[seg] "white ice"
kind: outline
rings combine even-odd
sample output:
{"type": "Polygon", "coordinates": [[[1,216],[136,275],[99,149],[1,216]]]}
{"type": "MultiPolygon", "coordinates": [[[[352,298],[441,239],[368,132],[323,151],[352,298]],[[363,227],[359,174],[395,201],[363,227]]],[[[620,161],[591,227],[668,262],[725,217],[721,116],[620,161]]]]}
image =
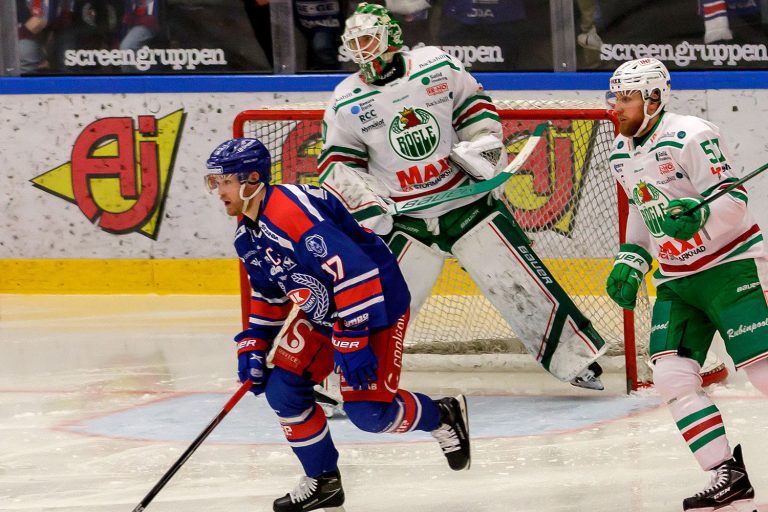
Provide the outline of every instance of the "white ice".
{"type": "MultiPolygon", "coordinates": [[[[238,328],[238,298],[226,296],[76,296],[0,295],[0,511],[130,512],[236,390],[232,336],[238,328]]],[[[658,512],[681,510],[681,499],[701,489],[707,481],[653,390],[625,396],[621,374],[606,375],[608,390],[601,392],[578,390],[541,373],[492,373],[476,372],[405,373],[403,387],[437,396],[462,392],[469,396],[473,447],[471,471],[450,472],[435,442],[425,433],[405,436],[361,434],[344,420],[332,420],[331,428],[338,446],[348,512],[411,511],[417,512],[511,511],[658,512]]],[[[270,512],[272,501],[294,487],[301,470],[264,401],[249,394],[240,402],[146,509],[151,512],[270,512]]],[[[760,499],[768,494],[768,457],[762,457],[768,443],[768,401],[734,372],[727,383],[711,390],[722,412],[731,442],[742,443],[750,476],[760,499]]]]}

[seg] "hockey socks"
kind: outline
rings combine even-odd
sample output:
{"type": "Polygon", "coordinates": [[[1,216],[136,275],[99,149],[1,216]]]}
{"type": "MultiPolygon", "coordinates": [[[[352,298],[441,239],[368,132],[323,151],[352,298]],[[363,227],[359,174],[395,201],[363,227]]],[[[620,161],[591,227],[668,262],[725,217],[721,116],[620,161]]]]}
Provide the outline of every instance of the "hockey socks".
{"type": "Polygon", "coordinates": [[[307,476],[316,477],[327,472],[337,470],[338,452],[333,443],[325,415],[320,405],[314,404],[298,416],[278,418],[289,444],[301,463],[307,476]]]}
{"type": "Polygon", "coordinates": [[[676,399],[670,402],[669,407],[678,428],[693,454],[703,469],[708,470],[731,458],[731,452],[720,412],[709,397],[700,391],[676,399]]]}

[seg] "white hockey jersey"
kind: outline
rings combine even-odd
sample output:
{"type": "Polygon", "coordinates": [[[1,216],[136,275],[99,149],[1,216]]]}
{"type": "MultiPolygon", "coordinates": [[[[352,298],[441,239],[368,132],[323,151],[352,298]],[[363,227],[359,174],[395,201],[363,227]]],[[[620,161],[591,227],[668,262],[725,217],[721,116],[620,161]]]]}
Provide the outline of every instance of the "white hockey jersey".
{"type": "Polygon", "coordinates": [[[724,262],[765,256],[761,229],[747,209],[748,196],[745,188],[740,186],[710,204],[710,215],[704,227],[690,240],[678,240],[661,233],[660,224],[670,200],[684,197],[705,198],[727,187],[737,180],[732,174],[732,164],[718,127],[700,118],[665,112],[653,131],[646,136],[642,144],[635,146],[632,137],[618,136],[614,142],[610,158],[611,170],[631,201],[627,229],[627,242],[645,247],[657,260],[660,266],[653,276],[655,284],[696,273],[724,262]]]}
{"type": "MultiPolygon", "coordinates": [[[[354,168],[365,169],[383,182],[390,192],[390,198],[397,202],[408,200],[459,186],[469,179],[465,173],[448,163],[448,156],[454,143],[471,139],[480,132],[496,133],[501,139],[501,123],[495,107],[480,85],[454,58],[435,47],[425,47],[403,53],[406,68],[404,76],[384,86],[368,85],[359,74],[350,75],[336,87],[331,103],[324,115],[323,128],[324,144],[317,163],[322,177],[336,161],[354,168]]],[[[478,195],[441,204],[409,215],[423,218],[432,217],[477,200],[478,195]]]]}

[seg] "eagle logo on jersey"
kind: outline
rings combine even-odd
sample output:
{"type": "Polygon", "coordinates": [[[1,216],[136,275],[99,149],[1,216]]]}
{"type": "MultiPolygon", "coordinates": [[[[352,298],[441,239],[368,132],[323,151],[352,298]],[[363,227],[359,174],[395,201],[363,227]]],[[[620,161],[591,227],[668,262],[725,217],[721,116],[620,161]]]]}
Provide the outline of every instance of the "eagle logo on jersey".
{"type": "Polygon", "coordinates": [[[438,147],[440,139],[440,129],[436,119],[429,111],[420,108],[406,107],[398,113],[392,121],[389,128],[389,142],[396,153],[403,158],[412,161],[420,161],[432,155],[438,147]]]}
{"type": "Polygon", "coordinates": [[[657,188],[652,184],[640,181],[632,192],[633,201],[639,209],[644,221],[650,232],[654,237],[659,238],[665,236],[660,227],[669,199],[657,188]]]}

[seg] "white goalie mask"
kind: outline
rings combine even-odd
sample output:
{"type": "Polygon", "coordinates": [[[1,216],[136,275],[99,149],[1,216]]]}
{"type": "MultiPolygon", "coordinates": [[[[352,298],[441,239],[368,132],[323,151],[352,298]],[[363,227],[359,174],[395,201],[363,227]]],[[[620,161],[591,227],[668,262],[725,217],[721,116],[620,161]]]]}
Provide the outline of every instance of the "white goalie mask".
{"type": "Polygon", "coordinates": [[[660,114],[669,99],[671,87],[670,75],[663,63],[653,58],[644,58],[626,62],[617,68],[610,79],[610,90],[606,95],[607,102],[611,109],[615,107],[616,93],[631,93],[636,91],[641,93],[644,103],[644,120],[635,135],[643,131],[652,119],[660,114]],[[649,105],[655,101],[660,105],[653,115],[648,114],[649,105]]]}
{"type": "Polygon", "coordinates": [[[347,19],[342,37],[343,48],[355,63],[359,65],[366,81],[370,83],[379,79],[384,68],[391,59],[391,53],[399,50],[403,45],[402,31],[397,20],[391,17],[390,11],[382,6],[373,4],[361,3],[356,9],[353,15],[347,19]]]}

